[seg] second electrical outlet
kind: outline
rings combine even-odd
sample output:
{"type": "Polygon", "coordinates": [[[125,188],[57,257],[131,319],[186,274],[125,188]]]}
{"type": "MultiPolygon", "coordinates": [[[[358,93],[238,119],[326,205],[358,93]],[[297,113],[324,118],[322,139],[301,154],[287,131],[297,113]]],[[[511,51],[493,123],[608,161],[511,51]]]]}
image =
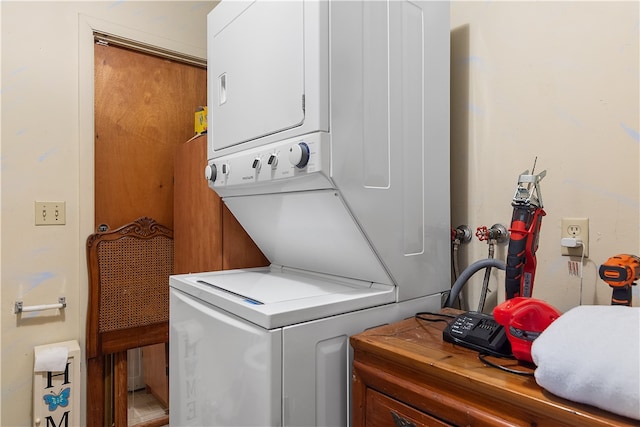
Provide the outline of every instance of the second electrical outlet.
{"type": "Polygon", "coordinates": [[[561,218],[561,238],[571,238],[581,242],[581,244],[574,247],[567,247],[561,244],[561,254],[564,256],[571,256],[582,257],[584,252],[584,258],[588,257],[589,253],[589,218],[561,218]]]}

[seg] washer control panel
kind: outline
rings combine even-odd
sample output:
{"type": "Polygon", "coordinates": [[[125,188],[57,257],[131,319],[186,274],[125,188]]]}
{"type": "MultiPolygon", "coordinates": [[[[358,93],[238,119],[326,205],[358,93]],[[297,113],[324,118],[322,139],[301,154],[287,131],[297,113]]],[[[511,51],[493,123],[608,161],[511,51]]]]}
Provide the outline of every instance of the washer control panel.
{"type": "Polygon", "coordinates": [[[237,186],[245,186],[255,184],[263,184],[312,174],[323,173],[328,177],[330,173],[330,136],[325,133],[316,133],[276,142],[240,152],[212,159],[205,168],[205,177],[212,188],[219,189],[237,186]]]}

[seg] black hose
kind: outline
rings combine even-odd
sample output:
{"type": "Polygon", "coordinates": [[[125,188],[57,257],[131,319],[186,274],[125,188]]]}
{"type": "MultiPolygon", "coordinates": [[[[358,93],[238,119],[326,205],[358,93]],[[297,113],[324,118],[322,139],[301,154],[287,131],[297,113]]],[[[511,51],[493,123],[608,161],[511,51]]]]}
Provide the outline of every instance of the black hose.
{"type": "Polygon", "coordinates": [[[484,259],[475,262],[466,268],[455,281],[452,287],[447,300],[444,305],[444,307],[453,307],[453,304],[458,297],[462,288],[463,288],[468,280],[478,271],[485,268],[494,267],[502,270],[506,270],[506,264],[502,261],[495,259],[484,259]]]}

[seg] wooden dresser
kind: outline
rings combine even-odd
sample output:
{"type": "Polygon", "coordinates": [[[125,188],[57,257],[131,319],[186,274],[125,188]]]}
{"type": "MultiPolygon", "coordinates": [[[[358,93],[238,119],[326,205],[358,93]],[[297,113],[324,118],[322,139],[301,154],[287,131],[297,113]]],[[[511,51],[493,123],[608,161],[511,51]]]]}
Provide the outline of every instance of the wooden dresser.
{"type": "MultiPolygon", "coordinates": [[[[442,336],[443,323],[410,318],[400,322],[371,329],[349,338],[354,351],[352,394],[353,401],[352,418],[354,426],[398,427],[427,426],[639,426],[639,422],[607,412],[591,406],[579,404],[554,396],[537,385],[533,377],[512,374],[484,365],[475,352],[443,341],[442,336]]],[[[490,360],[515,369],[533,371],[514,361],[490,358],[490,360]]]]}

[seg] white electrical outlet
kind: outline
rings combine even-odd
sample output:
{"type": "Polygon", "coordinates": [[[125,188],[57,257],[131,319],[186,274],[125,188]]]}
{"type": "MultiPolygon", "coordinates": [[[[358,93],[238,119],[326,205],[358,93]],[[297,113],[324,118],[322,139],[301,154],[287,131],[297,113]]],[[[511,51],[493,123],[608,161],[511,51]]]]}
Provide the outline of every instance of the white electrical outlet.
{"type": "Polygon", "coordinates": [[[561,252],[562,256],[571,256],[582,257],[584,250],[584,258],[588,257],[589,251],[589,218],[561,218],[561,242],[562,242],[562,239],[575,239],[582,242],[582,244],[571,247],[566,246],[561,243],[561,252]]]}
{"type": "Polygon", "coordinates": [[[35,201],[35,225],[65,225],[66,221],[66,204],[64,201],[48,202],[43,202],[35,201]]]}

